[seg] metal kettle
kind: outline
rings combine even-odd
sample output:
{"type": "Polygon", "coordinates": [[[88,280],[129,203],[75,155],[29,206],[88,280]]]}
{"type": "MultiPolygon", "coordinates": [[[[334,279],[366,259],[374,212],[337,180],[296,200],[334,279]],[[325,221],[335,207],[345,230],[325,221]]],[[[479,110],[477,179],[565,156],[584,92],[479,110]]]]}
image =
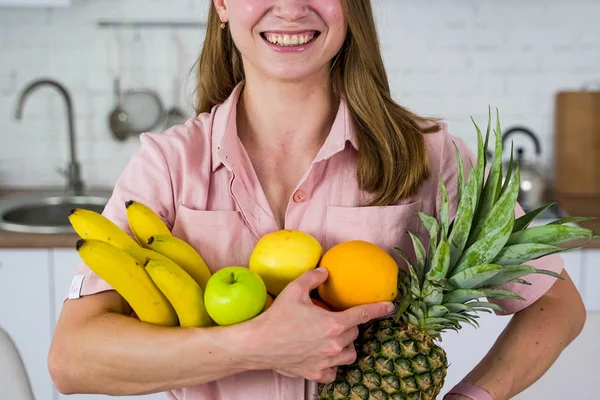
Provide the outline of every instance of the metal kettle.
{"type": "MultiPolygon", "coordinates": [[[[524,157],[524,149],[517,146],[515,160],[519,163],[520,169],[520,186],[518,198],[518,202],[525,212],[531,211],[543,205],[546,188],[546,179],[542,170],[538,167],[536,163],[529,160],[524,157]]],[[[503,148],[507,150],[506,143],[508,137],[514,134],[523,134],[529,137],[533,142],[535,146],[535,150],[538,161],[541,155],[541,146],[538,138],[530,129],[520,126],[507,129],[502,136],[503,148]]],[[[507,171],[508,165],[505,161],[503,170],[507,171]]]]}

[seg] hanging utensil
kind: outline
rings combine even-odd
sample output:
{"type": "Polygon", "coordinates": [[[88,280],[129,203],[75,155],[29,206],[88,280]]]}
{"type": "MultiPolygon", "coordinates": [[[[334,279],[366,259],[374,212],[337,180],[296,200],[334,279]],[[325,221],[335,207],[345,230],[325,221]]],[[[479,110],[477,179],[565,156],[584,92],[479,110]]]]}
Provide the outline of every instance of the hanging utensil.
{"type": "MultiPolygon", "coordinates": [[[[173,126],[183,124],[187,121],[188,118],[181,108],[175,104],[167,111],[166,116],[165,126],[167,129],[173,126]]],[[[179,98],[179,85],[181,84],[180,80],[176,78],[174,81],[174,97],[176,102],[179,98]]]]}
{"type": "Polygon", "coordinates": [[[136,31],[134,39],[135,52],[134,57],[136,67],[134,70],[138,83],[135,87],[124,92],[121,101],[121,106],[130,117],[131,135],[138,135],[145,132],[148,132],[159,126],[164,117],[164,109],[162,101],[156,91],[145,87],[145,80],[142,73],[144,66],[144,56],[141,41],[140,31],[136,31]]]}
{"type": "Polygon", "coordinates": [[[181,85],[183,84],[181,74],[183,62],[182,52],[183,54],[182,44],[177,36],[173,33],[172,38],[173,49],[175,50],[174,58],[172,58],[175,65],[173,88],[173,92],[174,98],[172,107],[167,111],[165,124],[167,129],[175,125],[183,124],[187,121],[188,117],[179,105],[181,96],[180,91],[181,85]]]}
{"type": "Polygon", "coordinates": [[[115,99],[115,106],[109,115],[109,123],[110,129],[113,135],[117,140],[124,141],[131,130],[130,117],[121,105],[120,81],[120,77],[122,73],[121,54],[121,40],[119,33],[117,32],[116,37],[113,37],[110,44],[109,55],[111,59],[110,63],[113,69],[113,74],[114,78],[113,83],[113,88],[115,99]]]}
{"type": "Polygon", "coordinates": [[[142,133],[151,131],[159,125],[164,115],[164,110],[163,105],[159,96],[154,90],[146,89],[132,89],[124,92],[122,97],[121,104],[122,108],[129,117],[130,135],[138,135],[142,133]]]}
{"type": "Polygon", "coordinates": [[[114,92],[115,96],[116,106],[110,114],[109,119],[109,124],[113,135],[117,140],[122,141],[126,139],[132,128],[130,124],[131,120],[128,114],[121,106],[120,83],[119,78],[114,78],[114,92]]]}
{"type": "MultiPolygon", "coordinates": [[[[144,81],[141,77],[141,70],[143,66],[143,54],[141,48],[141,42],[140,33],[136,32],[134,39],[135,52],[131,52],[136,63],[136,67],[133,72],[139,81],[135,88],[126,90],[121,93],[120,86],[120,81],[117,77],[114,82],[114,89],[117,99],[117,105],[110,115],[109,121],[113,135],[117,140],[122,141],[128,137],[151,131],[158,126],[164,117],[164,110],[162,102],[156,91],[143,87],[144,81]]],[[[122,76],[120,50],[115,57],[117,65],[118,75],[122,76]]]]}

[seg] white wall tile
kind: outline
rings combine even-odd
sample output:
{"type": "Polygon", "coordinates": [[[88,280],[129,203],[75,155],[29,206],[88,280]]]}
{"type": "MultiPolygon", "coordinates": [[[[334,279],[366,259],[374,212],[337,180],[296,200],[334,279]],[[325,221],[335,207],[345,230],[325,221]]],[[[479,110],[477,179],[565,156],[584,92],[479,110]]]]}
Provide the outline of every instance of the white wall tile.
{"type": "MultiPolygon", "coordinates": [[[[500,108],[504,128],[518,124],[530,127],[542,140],[542,164],[551,169],[554,96],[558,90],[579,88],[585,81],[600,80],[600,26],[597,22],[600,3],[592,0],[542,1],[442,0],[418,1],[372,0],[393,96],[412,111],[446,118],[452,133],[462,137],[474,148],[475,142],[470,115],[480,124],[486,123],[488,105],[500,108]]],[[[105,0],[100,1],[75,1],[68,9],[3,9],[0,13],[0,185],[19,185],[62,184],[63,178],[52,171],[66,164],[66,122],[63,103],[51,89],[41,90],[28,100],[23,121],[17,123],[12,117],[18,94],[33,78],[51,77],[64,83],[72,94],[75,107],[78,153],[88,185],[112,185],[137,145],[136,138],[124,143],[113,141],[106,118],[114,106],[112,83],[115,73],[110,51],[115,35],[114,31],[99,29],[95,24],[101,19],[178,19],[206,21],[209,0],[105,0]],[[10,139],[26,141],[26,145],[14,144],[10,139]]],[[[173,34],[178,38],[184,50],[182,71],[188,72],[201,48],[204,33],[200,30],[141,30],[142,63],[135,63],[136,30],[122,31],[122,89],[142,85],[158,91],[167,108],[173,104],[173,82],[177,67],[174,57],[173,34]]],[[[186,83],[180,100],[191,113],[193,74],[186,83]]],[[[515,138],[515,144],[523,146],[533,157],[532,146],[523,138],[515,138]]]]}

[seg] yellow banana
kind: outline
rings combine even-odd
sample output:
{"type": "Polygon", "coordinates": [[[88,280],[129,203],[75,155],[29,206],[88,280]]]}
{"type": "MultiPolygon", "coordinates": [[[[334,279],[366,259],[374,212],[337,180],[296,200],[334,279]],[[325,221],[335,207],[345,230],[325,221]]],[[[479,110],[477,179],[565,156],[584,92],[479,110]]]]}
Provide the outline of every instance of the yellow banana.
{"type": "Polygon", "coordinates": [[[169,228],[167,226],[157,213],[147,206],[139,202],[132,200],[128,200],[125,204],[128,221],[131,230],[139,242],[142,246],[148,248],[147,242],[150,237],[154,235],[171,235],[169,228]]]}
{"type": "Polygon", "coordinates": [[[139,247],[139,244],[129,234],[103,215],[97,212],[91,210],[80,208],[75,208],[69,213],[68,218],[72,226],[78,235],[83,239],[91,239],[100,240],[109,243],[122,250],[131,247],[139,247]]]}
{"type": "Polygon", "coordinates": [[[155,235],[150,237],[147,243],[151,249],[167,257],[173,261],[192,277],[200,286],[204,290],[207,282],[211,275],[209,268],[199,253],[193,247],[183,240],[173,235],[155,235]]]}
{"type": "Polygon", "coordinates": [[[139,247],[131,247],[125,250],[128,254],[132,256],[139,264],[143,266],[147,261],[151,259],[166,260],[170,260],[169,258],[153,250],[147,248],[143,248],[138,246],[139,247]]]}
{"type": "Polygon", "coordinates": [[[116,290],[130,305],[141,321],[164,326],[176,326],[178,322],[177,314],[168,300],[155,284],[145,269],[134,258],[124,251],[104,241],[91,239],[79,239],[76,248],[78,253],[87,266],[116,290]]]}
{"type": "Polygon", "coordinates": [[[181,327],[205,327],[212,326],[213,323],[205,307],[203,298],[204,292],[194,279],[175,263],[168,259],[149,259],[145,264],[145,268],[148,273],[154,282],[167,298],[173,306],[177,314],[179,321],[181,327]]]}

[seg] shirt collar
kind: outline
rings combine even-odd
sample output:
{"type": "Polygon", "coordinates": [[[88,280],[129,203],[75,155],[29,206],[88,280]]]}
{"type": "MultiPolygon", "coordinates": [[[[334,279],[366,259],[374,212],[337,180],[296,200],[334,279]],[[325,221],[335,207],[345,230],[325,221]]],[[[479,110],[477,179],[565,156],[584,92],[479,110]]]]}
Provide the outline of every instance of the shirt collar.
{"type": "MultiPolygon", "coordinates": [[[[227,100],[218,106],[215,113],[212,130],[212,169],[214,173],[222,164],[231,170],[241,156],[241,144],[237,132],[237,105],[243,86],[243,81],[238,83],[227,100]]],[[[315,159],[316,162],[328,159],[345,148],[345,143],[350,142],[354,149],[358,151],[358,143],[355,131],[350,117],[350,113],[346,101],[342,98],[334,121],[329,134],[315,159]]]]}

